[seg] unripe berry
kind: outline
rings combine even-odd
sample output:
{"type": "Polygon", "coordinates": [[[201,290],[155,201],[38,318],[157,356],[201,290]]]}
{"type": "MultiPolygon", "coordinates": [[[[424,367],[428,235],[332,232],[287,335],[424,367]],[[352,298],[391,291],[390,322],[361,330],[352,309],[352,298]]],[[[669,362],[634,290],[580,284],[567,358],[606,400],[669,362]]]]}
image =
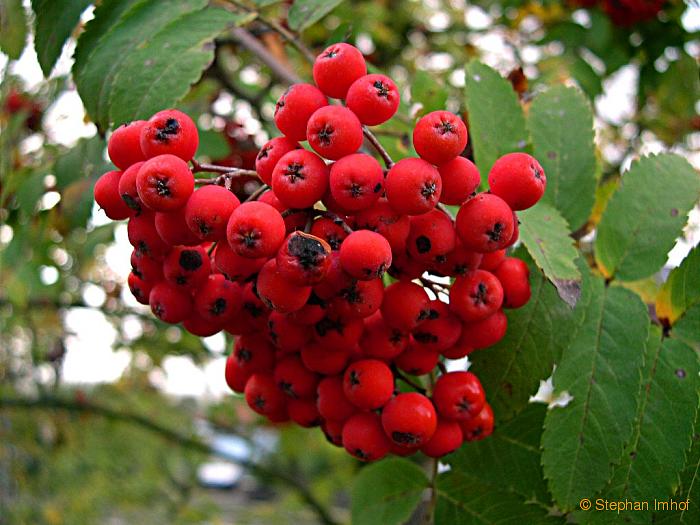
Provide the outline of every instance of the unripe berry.
{"type": "Polygon", "coordinates": [[[507,246],[513,233],[513,213],[505,201],[498,196],[486,193],[480,193],[464,203],[457,214],[456,223],[456,231],[466,249],[470,250],[485,253],[499,250],[507,246]]]}
{"type": "Polygon", "coordinates": [[[227,227],[227,240],[234,252],[243,257],[252,258],[270,257],[276,253],[284,239],[286,231],[284,221],[280,213],[268,204],[256,201],[251,201],[242,204],[234,210],[229,219],[227,227]]]}
{"type": "Polygon", "coordinates": [[[141,120],[137,120],[124,124],[115,129],[109,138],[107,146],[110,159],[118,168],[125,170],[130,166],[138,162],[146,160],[145,156],[141,149],[140,142],[140,137],[141,131],[148,122],[141,120]]]}
{"type": "Polygon", "coordinates": [[[127,218],[134,214],[133,210],[123,201],[119,193],[119,182],[123,172],[117,171],[109,171],[102,175],[95,184],[94,189],[94,198],[100,208],[102,208],[107,216],[113,220],[122,220],[127,218]]]}
{"type": "Polygon", "coordinates": [[[474,163],[463,157],[459,156],[437,167],[440,174],[442,182],[442,190],[440,202],[449,205],[459,205],[468,199],[471,194],[477,190],[480,184],[481,180],[478,169],[474,163]]]}
{"type": "Polygon", "coordinates": [[[329,170],[321,158],[312,152],[302,149],[287,152],[279,161],[273,170],[272,179],[272,187],[277,197],[284,206],[298,209],[310,207],[323,197],[328,187],[329,170]]]}
{"type": "Polygon", "coordinates": [[[400,102],[400,96],[396,85],[389,77],[379,74],[370,74],[359,78],[351,85],[347,93],[346,101],[347,107],[357,115],[362,124],[373,126],[387,122],[396,112],[400,102]]]}
{"type": "Polygon", "coordinates": [[[194,177],[185,161],[174,155],[165,154],[152,158],[144,163],[138,171],[136,182],[139,197],[143,204],[152,210],[168,212],[184,206],[194,190],[194,177]]]}
{"type": "Polygon", "coordinates": [[[342,106],[325,106],[315,111],[308,121],[306,135],[310,146],[321,156],[334,161],[356,152],[362,146],[363,134],[361,123],[352,111],[342,106]]]}
{"type": "Polygon", "coordinates": [[[438,202],[441,194],[442,184],[438,170],[433,166],[424,160],[415,158],[406,158],[397,162],[389,171],[386,177],[385,184],[386,196],[389,203],[399,214],[418,215],[432,210],[438,202]]]}
{"type": "Polygon", "coordinates": [[[546,177],[543,169],[535,158],[525,153],[511,153],[501,157],[495,162],[488,175],[488,180],[491,192],[504,200],[512,210],[523,210],[529,208],[538,202],[545,192],[546,184],[546,177]]]}
{"type": "Polygon", "coordinates": [[[382,168],[374,158],[366,154],[358,153],[345,156],[331,166],[329,184],[331,193],[336,202],[345,210],[352,212],[366,209],[372,206],[382,195],[384,179],[382,168]]]}
{"type": "Polygon", "coordinates": [[[366,64],[361,52],[353,46],[346,43],[338,43],[331,45],[318,55],[313,66],[313,77],[316,84],[323,93],[329,97],[340,99],[345,98],[349,88],[357,79],[365,75],[367,71],[366,64]]]}
{"type": "Polygon", "coordinates": [[[290,151],[301,148],[298,142],[291,140],[286,137],[283,136],[274,138],[269,141],[261,148],[256,157],[255,170],[262,181],[266,184],[271,185],[272,172],[275,166],[282,156],[290,151]]]}
{"type": "Polygon", "coordinates": [[[327,105],[327,100],[323,93],[313,85],[301,83],[290,86],[276,103],[274,118],[277,128],[291,141],[297,142],[306,140],[307,123],[312,114],[320,108],[327,105]]]}
{"type": "Polygon", "coordinates": [[[153,115],[141,129],[140,140],[141,149],[146,158],[151,158],[165,154],[175,155],[184,161],[188,161],[192,159],[197,149],[199,141],[197,127],[189,116],[177,110],[170,109],[161,111],[153,115]]]}
{"type": "Polygon", "coordinates": [[[343,270],[356,279],[369,280],[382,277],[386,270],[390,267],[392,260],[391,247],[384,237],[377,233],[366,230],[358,230],[349,235],[344,241],[340,249],[340,260],[343,270]]]}
{"type": "Polygon", "coordinates": [[[188,227],[203,241],[217,241],[225,239],[227,224],[232,213],[240,204],[238,198],[230,191],[223,187],[215,185],[207,185],[196,190],[188,199],[185,209],[185,216],[188,227]]]}
{"type": "Polygon", "coordinates": [[[383,427],[387,435],[395,444],[405,447],[419,447],[428,442],[435,432],[437,424],[437,415],[434,407],[430,400],[422,394],[412,392],[410,393],[401,393],[389,401],[383,409],[381,418],[383,427]]]}
{"type": "Polygon", "coordinates": [[[441,165],[453,159],[462,153],[467,144],[468,134],[464,122],[457,116],[447,111],[433,111],[420,119],[415,126],[413,133],[413,143],[416,151],[421,158],[435,165],[441,165]]]}
{"type": "Polygon", "coordinates": [[[478,378],[470,372],[450,372],[440,376],[436,382],[433,391],[433,401],[437,410],[442,417],[453,420],[467,420],[477,415],[483,407],[485,402],[485,396],[483,388],[478,378]]]}

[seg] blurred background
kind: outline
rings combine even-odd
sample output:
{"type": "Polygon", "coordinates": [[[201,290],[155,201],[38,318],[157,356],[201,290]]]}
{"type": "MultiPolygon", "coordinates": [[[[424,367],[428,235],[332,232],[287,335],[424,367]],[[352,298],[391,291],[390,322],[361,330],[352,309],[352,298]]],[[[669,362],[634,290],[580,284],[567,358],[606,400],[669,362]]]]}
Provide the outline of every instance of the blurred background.
{"type": "MultiPolygon", "coordinates": [[[[349,521],[349,488],[360,465],[342,451],[327,444],[321,432],[259,423],[240,397],[231,394],[224,380],[224,365],[233,337],[221,333],[203,340],[157,320],[130,295],[126,286],[131,249],[124,224],[111,222],[93,203],[92,184],[108,167],[104,137],[88,119],[69,73],[79,27],[69,40],[48,79],[43,75],[29,30],[26,46],[16,59],[0,53],[0,487],[0,524],[47,523],[328,523],[349,521]]],[[[509,78],[525,106],[541,86],[559,82],[579,86],[593,104],[602,184],[596,203],[600,210],[629,162],[639,155],[669,150],[682,154],[700,168],[700,90],[697,59],[700,54],[700,6],[693,2],[665,1],[662,13],[632,24],[590,1],[371,0],[339,2],[329,15],[303,31],[303,41],[315,51],[342,39],[357,46],[375,69],[391,76],[401,88],[402,102],[398,117],[376,131],[394,157],[411,155],[410,134],[414,118],[423,112],[444,107],[468,119],[463,102],[464,64],[477,57],[509,78]]],[[[285,89],[285,79],[232,38],[223,35],[216,43],[215,59],[179,107],[195,118],[200,130],[199,160],[252,169],[257,149],[275,133],[271,124],[275,101],[285,89]]],[[[264,25],[254,22],[247,28],[284,69],[310,80],[310,67],[264,25]]],[[[670,254],[666,270],[675,266],[700,239],[700,211],[695,209],[685,233],[670,254]]],[[[266,16],[284,22],[290,2],[246,2],[265,5],[266,16]]],[[[0,14],[17,4],[31,20],[30,2],[0,1],[0,14]]],[[[631,285],[652,295],[658,287],[658,276],[631,285]]],[[[238,193],[253,192],[257,182],[243,180],[238,193]]],[[[80,15],[83,24],[93,17],[92,5],[80,15]]]]}

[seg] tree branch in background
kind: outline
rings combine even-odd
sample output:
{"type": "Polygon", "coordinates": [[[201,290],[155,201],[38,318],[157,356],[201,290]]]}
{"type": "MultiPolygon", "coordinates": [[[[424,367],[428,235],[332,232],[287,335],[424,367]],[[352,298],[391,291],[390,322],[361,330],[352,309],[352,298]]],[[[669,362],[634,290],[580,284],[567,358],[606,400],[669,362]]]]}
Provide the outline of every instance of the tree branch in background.
{"type": "Polygon", "coordinates": [[[279,80],[287,84],[299,83],[303,81],[296,73],[290,70],[272,55],[267,48],[246,29],[240,27],[236,27],[231,30],[231,35],[237,42],[259,58],[265,65],[269,67],[275,77],[279,80]]]}

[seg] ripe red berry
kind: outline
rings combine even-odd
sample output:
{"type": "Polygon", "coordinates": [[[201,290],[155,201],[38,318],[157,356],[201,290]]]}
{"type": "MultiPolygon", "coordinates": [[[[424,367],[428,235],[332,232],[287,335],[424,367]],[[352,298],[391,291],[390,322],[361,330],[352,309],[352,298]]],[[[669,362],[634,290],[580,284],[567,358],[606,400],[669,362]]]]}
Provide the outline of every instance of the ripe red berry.
{"type": "Polygon", "coordinates": [[[173,285],[182,288],[193,289],[204,283],[207,279],[211,271],[211,263],[205,249],[201,246],[185,247],[179,246],[172,249],[164,261],[163,266],[163,273],[166,280],[173,285]]]}
{"type": "Polygon", "coordinates": [[[490,316],[484,319],[477,321],[463,324],[462,342],[476,349],[485,348],[494,345],[504,337],[507,329],[507,318],[501,309],[490,316]]]}
{"type": "Polygon", "coordinates": [[[332,312],[328,312],[325,316],[314,325],[314,333],[316,341],[320,343],[327,348],[338,349],[353,349],[358,343],[362,334],[364,327],[362,319],[356,318],[347,318],[341,317],[332,312]]]}
{"type": "Polygon", "coordinates": [[[149,295],[153,285],[139,277],[132,271],[128,274],[127,283],[130,291],[136,300],[140,303],[145,305],[149,305],[149,295]]]}
{"type": "Polygon", "coordinates": [[[152,311],[156,317],[167,323],[178,323],[184,321],[192,313],[192,301],[189,293],[165,281],[154,285],[149,296],[149,303],[152,311]]]}
{"type": "Polygon", "coordinates": [[[265,328],[270,311],[255,293],[252,282],[247,284],[243,287],[242,300],[242,308],[239,314],[230,322],[223,327],[226,331],[234,335],[257,333],[261,331],[265,328]]]}
{"type": "Polygon", "coordinates": [[[502,156],[495,162],[488,175],[488,180],[491,192],[500,197],[514,210],[523,210],[531,207],[543,196],[546,186],[546,177],[543,169],[537,160],[528,154],[515,152],[502,156]]]}
{"type": "Polygon", "coordinates": [[[297,142],[306,140],[307,123],[312,114],[318,109],[327,105],[327,100],[323,93],[313,85],[300,83],[290,86],[279,99],[276,104],[274,115],[274,120],[277,127],[289,140],[297,142]]]}
{"type": "Polygon", "coordinates": [[[341,243],[348,235],[341,225],[337,224],[331,219],[325,217],[321,217],[315,220],[310,231],[311,235],[323,239],[329,245],[332,250],[339,250],[341,243]]]}
{"type": "Polygon", "coordinates": [[[267,142],[259,151],[256,157],[255,170],[262,181],[266,184],[271,185],[272,173],[275,166],[282,156],[290,151],[301,148],[298,142],[291,140],[286,137],[276,137],[267,142]]]}
{"type": "Polygon", "coordinates": [[[386,288],[381,308],[382,317],[387,324],[392,327],[406,332],[411,331],[417,327],[419,323],[425,320],[429,314],[429,297],[425,290],[420,286],[411,282],[398,282],[392,284],[386,288]]]}
{"type": "Polygon", "coordinates": [[[317,342],[310,342],[303,347],[300,354],[303,363],[305,367],[312,371],[326,375],[331,375],[338,374],[343,372],[350,356],[350,351],[344,348],[330,349],[324,345],[317,342]]]}
{"type": "Polygon", "coordinates": [[[371,156],[361,153],[346,155],[331,166],[329,184],[331,194],[337,203],[345,210],[353,212],[370,208],[382,195],[384,178],[382,169],[378,162],[371,156]]]}
{"type": "Polygon", "coordinates": [[[503,289],[499,280],[490,272],[483,270],[475,270],[456,279],[450,289],[450,307],[464,322],[472,322],[487,318],[501,307],[503,300],[503,289]]]}
{"type": "Polygon", "coordinates": [[[429,441],[435,432],[437,424],[437,415],[431,401],[422,394],[412,392],[399,394],[388,402],[383,409],[381,418],[383,427],[388,437],[397,445],[411,448],[420,447],[429,441]]]}
{"type": "Polygon", "coordinates": [[[234,252],[243,257],[252,258],[269,257],[275,254],[284,240],[286,231],[284,221],[280,213],[270,205],[256,201],[244,202],[232,212],[227,225],[227,240],[234,252]]]}
{"type": "Polygon", "coordinates": [[[262,336],[258,334],[246,334],[237,338],[229,359],[236,363],[236,367],[246,379],[255,373],[262,372],[267,372],[271,370],[275,363],[275,351],[272,345],[262,336]]]}
{"type": "Polygon", "coordinates": [[[427,270],[429,265],[423,262],[415,260],[408,254],[406,250],[395,253],[389,273],[393,277],[401,281],[411,281],[420,277],[427,270]]]}
{"type": "Polygon", "coordinates": [[[288,396],[294,398],[310,398],[315,394],[319,379],[318,375],[306,368],[298,355],[290,355],[278,362],[274,369],[274,378],[278,388],[288,396]]]}
{"type": "Polygon", "coordinates": [[[428,347],[416,344],[415,340],[411,338],[406,348],[394,361],[398,368],[407,373],[418,376],[428,374],[434,370],[437,365],[440,356],[439,352],[428,347]]]}
{"type": "Polygon", "coordinates": [[[449,205],[459,205],[466,201],[472,193],[476,191],[480,184],[481,180],[478,169],[474,163],[463,157],[459,156],[437,167],[442,180],[442,190],[440,202],[449,205]]]}
{"type": "Polygon", "coordinates": [[[325,106],[315,111],[308,121],[306,135],[310,146],[320,155],[328,159],[337,160],[358,150],[362,144],[363,138],[362,126],[359,120],[352,111],[342,106],[325,106]]]}
{"type": "Polygon", "coordinates": [[[431,439],[421,447],[421,452],[430,457],[437,458],[442,457],[452,452],[461,446],[463,439],[462,431],[459,422],[440,418],[438,420],[436,429],[431,439]]]}
{"type": "Polygon", "coordinates": [[[155,284],[163,279],[162,265],[162,261],[153,258],[143,254],[139,254],[135,249],[131,255],[130,260],[133,274],[143,280],[152,284],[155,284]]]}
{"type": "Polygon", "coordinates": [[[457,214],[456,223],[456,231],[465,247],[469,250],[485,253],[502,249],[507,245],[513,233],[513,214],[506,202],[496,195],[481,192],[464,203],[457,214]]]}
{"type": "Polygon", "coordinates": [[[242,306],[242,291],[239,285],[228,280],[222,274],[211,274],[208,278],[196,291],[194,298],[194,308],[198,316],[207,321],[221,325],[231,320],[240,310],[242,306]]]}
{"type": "Polygon", "coordinates": [[[452,220],[440,210],[435,209],[424,214],[411,217],[409,235],[407,239],[407,249],[410,256],[417,260],[428,263],[433,263],[445,260],[447,255],[455,249],[456,236],[452,220]]]}
{"type": "Polygon", "coordinates": [[[235,252],[233,250],[227,242],[221,242],[217,244],[214,254],[214,265],[215,269],[222,273],[230,280],[242,283],[254,274],[258,273],[267,260],[266,258],[252,258],[242,257],[235,252]]]}
{"type": "Polygon", "coordinates": [[[301,309],[306,303],[311,293],[311,287],[304,287],[293,284],[278,271],[276,259],[270,259],[261,269],[258,275],[257,284],[257,292],[260,298],[267,307],[282,313],[288,313],[301,309]]]}
{"type": "Polygon", "coordinates": [[[141,149],[140,142],[140,136],[142,128],[147,124],[144,120],[136,120],[131,122],[124,124],[115,129],[109,138],[107,146],[110,159],[118,168],[125,170],[130,166],[138,162],[146,160],[145,156],[141,149]]]}
{"type": "Polygon", "coordinates": [[[466,420],[475,416],[481,411],[485,402],[485,396],[483,388],[478,378],[470,372],[450,372],[440,376],[436,382],[433,391],[433,401],[438,412],[442,417],[453,420],[466,420]]]}
{"type": "Polygon", "coordinates": [[[244,393],[245,385],[250,376],[238,364],[233,354],[231,354],[227,359],[225,366],[225,381],[231,390],[237,393],[244,393]]]}
{"type": "Polygon", "coordinates": [[[428,318],[423,322],[411,333],[414,341],[414,346],[427,349],[433,350],[437,352],[442,352],[456,344],[460,337],[462,329],[462,324],[458,318],[451,313],[447,304],[437,300],[430,301],[430,308],[428,318]]]}
{"type": "Polygon", "coordinates": [[[178,157],[184,161],[188,161],[192,159],[197,149],[199,141],[197,127],[189,116],[177,110],[171,109],[161,111],[153,115],[141,129],[140,140],[141,149],[146,158],[151,158],[165,154],[170,154],[178,157]]]}
{"type": "Polygon", "coordinates": [[[157,211],[172,211],[185,205],[190,196],[194,190],[194,178],[185,161],[174,155],[166,154],[152,158],[144,163],[139,170],[136,179],[137,190],[141,202],[151,209],[157,211]]]}
{"type": "Polygon", "coordinates": [[[416,158],[406,158],[397,162],[388,172],[385,182],[386,197],[392,208],[401,214],[410,215],[418,215],[432,210],[438,202],[441,194],[442,186],[440,175],[437,169],[426,161],[416,158]]]}
{"type": "Polygon", "coordinates": [[[479,268],[485,270],[492,272],[497,268],[504,259],[506,254],[506,249],[502,249],[496,251],[483,254],[483,256],[479,268]]]}
{"type": "Polygon", "coordinates": [[[118,188],[119,194],[128,207],[134,211],[137,216],[140,213],[144,207],[138,194],[136,182],[137,175],[144,162],[136,162],[127,168],[122,174],[119,180],[118,188]]]}
{"type": "Polygon", "coordinates": [[[272,178],[272,187],[277,197],[284,206],[298,209],[310,207],[323,197],[328,187],[329,169],[318,155],[306,150],[301,149],[288,152],[279,160],[273,171],[272,178]]]}
{"type": "Polygon", "coordinates": [[[188,226],[185,219],[185,208],[183,207],[170,212],[156,212],[154,221],[156,229],[162,240],[169,245],[174,246],[181,245],[190,246],[199,245],[201,241],[188,226]]]}
{"type": "Polygon", "coordinates": [[[227,224],[231,214],[240,204],[238,198],[230,191],[223,187],[215,185],[207,185],[196,190],[188,199],[185,210],[185,218],[190,229],[203,241],[217,241],[225,239],[227,224]]]}
{"type": "Polygon", "coordinates": [[[286,402],[285,396],[277,387],[275,379],[268,373],[255,373],[247,381],[245,387],[245,399],[250,408],[259,414],[264,415],[276,414],[280,412],[285,408],[286,402]]]}
{"type": "Polygon", "coordinates": [[[340,249],[340,260],[343,270],[356,279],[369,280],[382,277],[386,270],[390,267],[392,260],[391,247],[384,237],[377,233],[366,230],[358,230],[350,234],[344,241],[340,249]]]}
{"type": "Polygon", "coordinates": [[[405,248],[410,228],[410,220],[408,216],[399,213],[389,204],[387,200],[382,198],[369,208],[359,211],[355,217],[355,228],[370,230],[379,233],[388,240],[393,252],[402,252],[405,248]]]}
{"type": "Polygon", "coordinates": [[[303,232],[295,231],[288,236],[282,244],[276,256],[278,272],[298,286],[310,286],[320,283],[325,277],[331,264],[330,247],[326,242],[319,238],[303,232]]]}
{"type": "Polygon", "coordinates": [[[347,287],[342,288],[339,292],[337,297],[331,301],[330,309],[336,314],[341,317],[351,317],[366,318],[378,311],[381,305],[384,291],[384,287],[380,278],[367,281],[352,280],[347,287]]]}
{"type": "Polygon", "coordinates": [[[409,337],[407,333],[391,327],[386,324],[380,314],[375,314],[365,320],[365,329],[361,340],[360,345],[364,353],[367,357],[388,361],[394,359],[406,349],[409,339],[409,337]]]}
{"type": "Polygon", "coordinates": [[[390,451],[390,442],[385,433],[381,424],[380,416],[371,412],[361,412],[352,416],[345,422],[342,432],[342,443],[347,452],[357,459],[367,462],[375,461],[383,458],[390,451]]]}
{"type": "Polygon", "coordinates": [[[153,213],[144,211],[139,215],[130,219],[127,226],[128,237],[129,241],[139,255],[145,255],[157,258],[162,258],[168,253],[171,247],[165,243],[158,233],[155,226],[155,217],[153,213]]]}
{"type": "Polygon", "coordinates": [[[457,116],[447,111],[434,111],[424,116],[416,123],[413,133],[413,143],[416,151],[421,158],[433,164],[439,165],[447,162],[460,155],[466,146],[468,137],[467,129],[463,121],[457,116]]]}
{"type": "Polygon", "coordinates": [[[222,327],[219,323],[208,319],[204,319],[195,312],[193,312],[188,318],[183,321],[182,326],[190,333],[199,337],[209,337],[221,331],[222,327]]]}
{"type": "Polygon", "coordinates": [[[342,430],[344,425],[344,421],[324,420],[320,425],[325,437],[329,443],[338,447],[342,447],[342,430]]]}
{"type": "Polygon", "coordinates": [[[322,379],[319,383],[317,389],[318,396],[317,403],[318,410],[322,417],[328,420],[339,421],[345,421],[359,410],[347,400],[343,390],[343,376],[330,376],[322,379]]]}
{"type": "Polygon", "coordinates": [[[363,359],[355,362],[348,366],[344,374],[343,385],[345,395],[352,404],[364,410],[375,410],[385,405],[391,397],[394,389],[394,379],[390,368],[382,361],[371,359],[363,359]]]}
{"type": "Polygon", "coordinates": [[[308,341],[312,335],[308,328],[294,322],[288,315],[272,311],[267,320],[267,339],[274,344],[277,349],[285,353],[298,352],[308,341]]]}
{"type": "Polygon", "coordinates": [[[483,439],[492,434],[494,425],[494,416],[491,407],[488,403],[485,403],[481,411],[475,416],[469,419],[458,422],[462,430],[464,441],[475,441],[483,439]]]}
{"type": "Polygon", "coordinates": [[[526,263],[520,259],[510,257],[506,257],[496,269],[494,273],[500,282],[503,288],[503,308],[519,308],[525,305],[529,301],[531,293],[529,282],[529,269],[526,263]]]}
{"type": "Polygon", "coordinates": [[[446,276],[458,276],[463,275],[470,271],[478,269],[483,257],[480,253],[471,251],[465,248],[457,236],[455,242],[455,248],[443,257],[438,259],[431,267],[439,273],[446,276]]]}
{"type": "Polygon", "coordinates": [[[122,220],[130,217],[135,212],[122,199],[119,192],[119,182],[123,172],[117,171],[109,171],[102,175],[95,184],[94,189],[94,198],[100,208],[102,208],[107,216],[113,220],[122,220]]]}
{"type": "Polygon", "coordinates": [[[315,400],[307,399],[289,399],[287,402],[287,408],[290,419],[303,428],[309,428],[317,426],[321,424],[321,418],[316,406],[315,400]]]}
{"type": "Polygon", "coordinates": [[[370,74],[359,78],[351,85],[347,93],[346,101],[347,107],[357,115],[362,124],[373,126],[387,122],[396,112],[400,102],[400,97],[397,86],[389,77],[379,74],[370,74]]]}
{"type": "Polygon", "coordinates": [[[321,91],[329,97],[340,99],[345,98],[349,88],[357,79],[365,75],[367,71],[366,64],[361,52],[353,46],[346,43],[338,43],[331,45],[318,55],[313,66],[313,77],[316,84],[321,91]]]}
{"type": "Polygon", "coordinates": [[[314,293],[319,299],[326,301],[331,300],[339,293],[341,289],[349,287],[353,279],[342,268],[340,261],[340,255],[338,250],[330,253],[330,264],[325,279],[313,287],[314,293]]]}

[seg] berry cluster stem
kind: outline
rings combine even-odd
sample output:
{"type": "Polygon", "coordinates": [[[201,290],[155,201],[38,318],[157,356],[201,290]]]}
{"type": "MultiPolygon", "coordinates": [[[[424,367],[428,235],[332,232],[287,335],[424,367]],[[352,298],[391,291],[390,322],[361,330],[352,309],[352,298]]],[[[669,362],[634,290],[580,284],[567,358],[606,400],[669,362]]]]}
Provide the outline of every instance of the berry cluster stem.
{"type": "Polygon", "coordinates": [[[367,126],[362,126],[363,133],[367,140],[372,145],[382,158],[387,168],[391,168],[394,164],[394,162],[391,157],[385,149],[381,144],[375,135],[371,132],[367,126]]]}
{"type": "Polygon", "coordinates": [[[413,381],[401,373],[396,367],[392,365],[392,370],[395,377],[413,388],[418,392],[426,396],[426,389],[413,381]]]}
{"type": "MultiPolygon", "coordinates": [[[[201,163],[194,159],[192,159],[192,172],[195,173],[205,172],[214,173],[219,173],[230,177],[235,176],[242,176],[244,175],[258,177],[257,171],[231,167],[205,163],[201,163]]],[[[218,179],[196,179],[196,182],[201,181],[200,183],[207,183],[206,181],[212,181],[218,179]]],[[[215,182],[208,182],[213,183],[215,182]]]]}

